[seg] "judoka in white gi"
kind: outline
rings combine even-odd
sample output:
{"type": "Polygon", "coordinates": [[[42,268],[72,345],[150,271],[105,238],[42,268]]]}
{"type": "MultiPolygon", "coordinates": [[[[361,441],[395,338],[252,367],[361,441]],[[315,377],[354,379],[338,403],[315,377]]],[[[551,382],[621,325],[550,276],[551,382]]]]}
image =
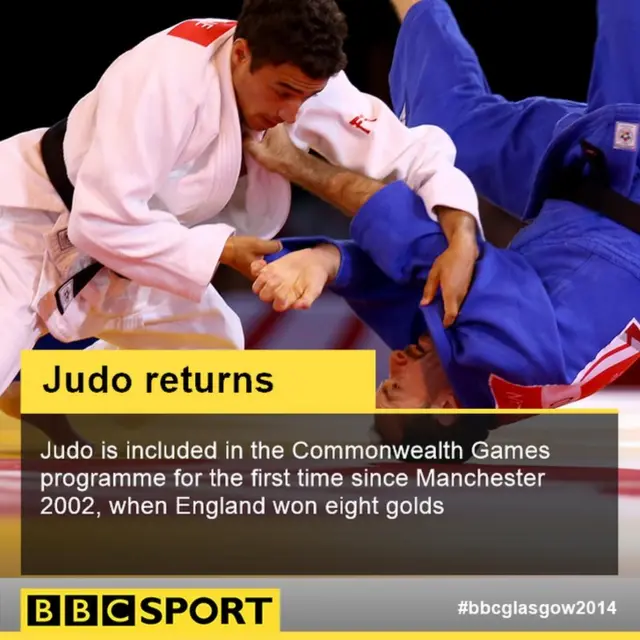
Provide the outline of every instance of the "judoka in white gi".
{"type": "Polygon", "coordinates": [[[243,158],[243,136],[255,136],[279,123],[287,123],[292,140],[301,148],[313,149],[330,161],[379,179],[404,179],[421,197],[436,220],[442,207],[462,211],[472,220],[477,219],[477,197],[469,179],[454,167],[455,149],[447,133],[435,126],[407,129],[381,101],[358,91],[343,74],[345,19],[333,0],[247,0],[237,23],[212,19],[186,21],[147,38],[117,59],[105,72],[95,89],[77,103],[64,123],[50,129],[30,130],[0,143],[0,290],[2,333],[0,393],[4,392],[19,371],[21,350],[29,349],[47,332],[63,343],[98,336],[98,348],[244,348],[241,321],[210,283],[220,262],[247,274],[250,261],[280,248],[272,239],[285,223],[290,207],[290,183],[283,177],[264,169],[250,157],[243,158]]]}

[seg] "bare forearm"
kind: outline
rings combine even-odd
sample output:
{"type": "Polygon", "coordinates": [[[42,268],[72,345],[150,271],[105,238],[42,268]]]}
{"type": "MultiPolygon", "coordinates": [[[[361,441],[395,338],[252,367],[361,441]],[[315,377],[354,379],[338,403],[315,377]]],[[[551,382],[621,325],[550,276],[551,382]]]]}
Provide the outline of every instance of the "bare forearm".
{"type": "Polygon", "coordinates": [[[291,163],[283,169],[282,175],[292,182],[305,189],[340,210],[348,217],[354,217],[370,198],[385,186],[384,183],[361,175],[346,169],[332,165],[314,156],[301,154],[299,162],[291,163]]]}
{"type": "Polygon", "coordinates": [[[454,239],[463,237],[475,241],[477,230],[477,224],[475,218],[469,213],[456,209],[438,206],[434,208],[434,212],[438,217],[439,222],[446,237],[450,244],[454,239]]]}
{"type": "MultiPolygon", "coordinates": [[[[348,217],[353,218],[369,199],[384,187],[386,183],[359,174],[344,168],[332,165],[323,160],[301,152],[295,161],[284,163],[279,172],[287,179],[317,196],[343,212],[348,217]]],[[[454,241],[474,243],[477,229],[475,218],[467,212],[438,205],[433,211],[437,216],[449,243],[454,241]]]]}

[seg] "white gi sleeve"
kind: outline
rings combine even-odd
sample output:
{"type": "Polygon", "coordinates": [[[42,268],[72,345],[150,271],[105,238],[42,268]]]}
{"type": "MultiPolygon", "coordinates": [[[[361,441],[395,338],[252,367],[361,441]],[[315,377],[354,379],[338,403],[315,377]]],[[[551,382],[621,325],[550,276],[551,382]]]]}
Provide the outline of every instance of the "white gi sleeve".
{"type": "Polygon", "coordinates": [[[169,175],[194,125],[199,94],[194,88],[194,83],[201,80],[190,73],[183,57],[169,46],[161,49],[155,57],[145,50],[120,59],[105,73],[97,88],[97,109],[92,142],[79,168],[75,183],[75,191],[68,231],[70,241],[80,250],[119,274],[141,285],[152,287],[199,302],[213,276],[226,241],[234,229],[226,224],[209,224],[190,229],[180,224],[176,217],[165,211],[150,209],[148,202],[169,175]]]}
{"type": "Polygon", "coordinates": [[[466,211],[475,217],[480,228],[479,204],[476,192],[469,178],[455,166],[456,149],[449,135],[441,128],[430,125],[408,128],[395,115],[384,102],[373,96],[360,92],[348,79],[343,72],[331,79],[324,90],[304,104],[295,123],[290,129],[291,138],[299,147],[314,150],[330,162],[382,181],[402,180],[421,196],[432,219],[438,220],[432,209],[437,206],[445,206],[466,211]]]}

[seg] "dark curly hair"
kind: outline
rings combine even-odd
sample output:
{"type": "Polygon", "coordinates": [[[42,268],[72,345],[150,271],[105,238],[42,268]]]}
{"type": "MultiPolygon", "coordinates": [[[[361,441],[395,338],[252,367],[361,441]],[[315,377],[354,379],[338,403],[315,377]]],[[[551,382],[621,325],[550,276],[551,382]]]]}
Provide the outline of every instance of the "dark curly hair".
{"type": "Polygon", "coordinates": [[[287,63],[296,66],[307,76],[315,80],[328,79],[346,67],[347,58],[342,48],[347,35],[346,19],[334,0],[245,0],[238,20],[235,37],[245,39],[250,49],[252,58],[252,71],[268,64],[278,65],[287,63]]]}

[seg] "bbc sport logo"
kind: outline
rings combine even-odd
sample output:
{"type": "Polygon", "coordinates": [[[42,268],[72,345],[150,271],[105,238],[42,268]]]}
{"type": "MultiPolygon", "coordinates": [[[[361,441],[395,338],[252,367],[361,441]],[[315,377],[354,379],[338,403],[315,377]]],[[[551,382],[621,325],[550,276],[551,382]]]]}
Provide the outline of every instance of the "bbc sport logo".
{"type": "Polygon", "coordinates": [[[277,633],[280,629],[280,595],[278,590],[259,589],[247,590],[206,589],[202,590],[157,589],[143,590],[114,589],[66,589],[62,590],[21,590],[21,630],[26,631],[77,631],[86,633],[99,628],[120,632],[133,631],[138,635],[146,630],[157,635],[159,629],[168,629],[175,638],[181,633],[192,635],[199,631],[208,636],[219,631],[249,631],[253,633],[277,633]]]}

